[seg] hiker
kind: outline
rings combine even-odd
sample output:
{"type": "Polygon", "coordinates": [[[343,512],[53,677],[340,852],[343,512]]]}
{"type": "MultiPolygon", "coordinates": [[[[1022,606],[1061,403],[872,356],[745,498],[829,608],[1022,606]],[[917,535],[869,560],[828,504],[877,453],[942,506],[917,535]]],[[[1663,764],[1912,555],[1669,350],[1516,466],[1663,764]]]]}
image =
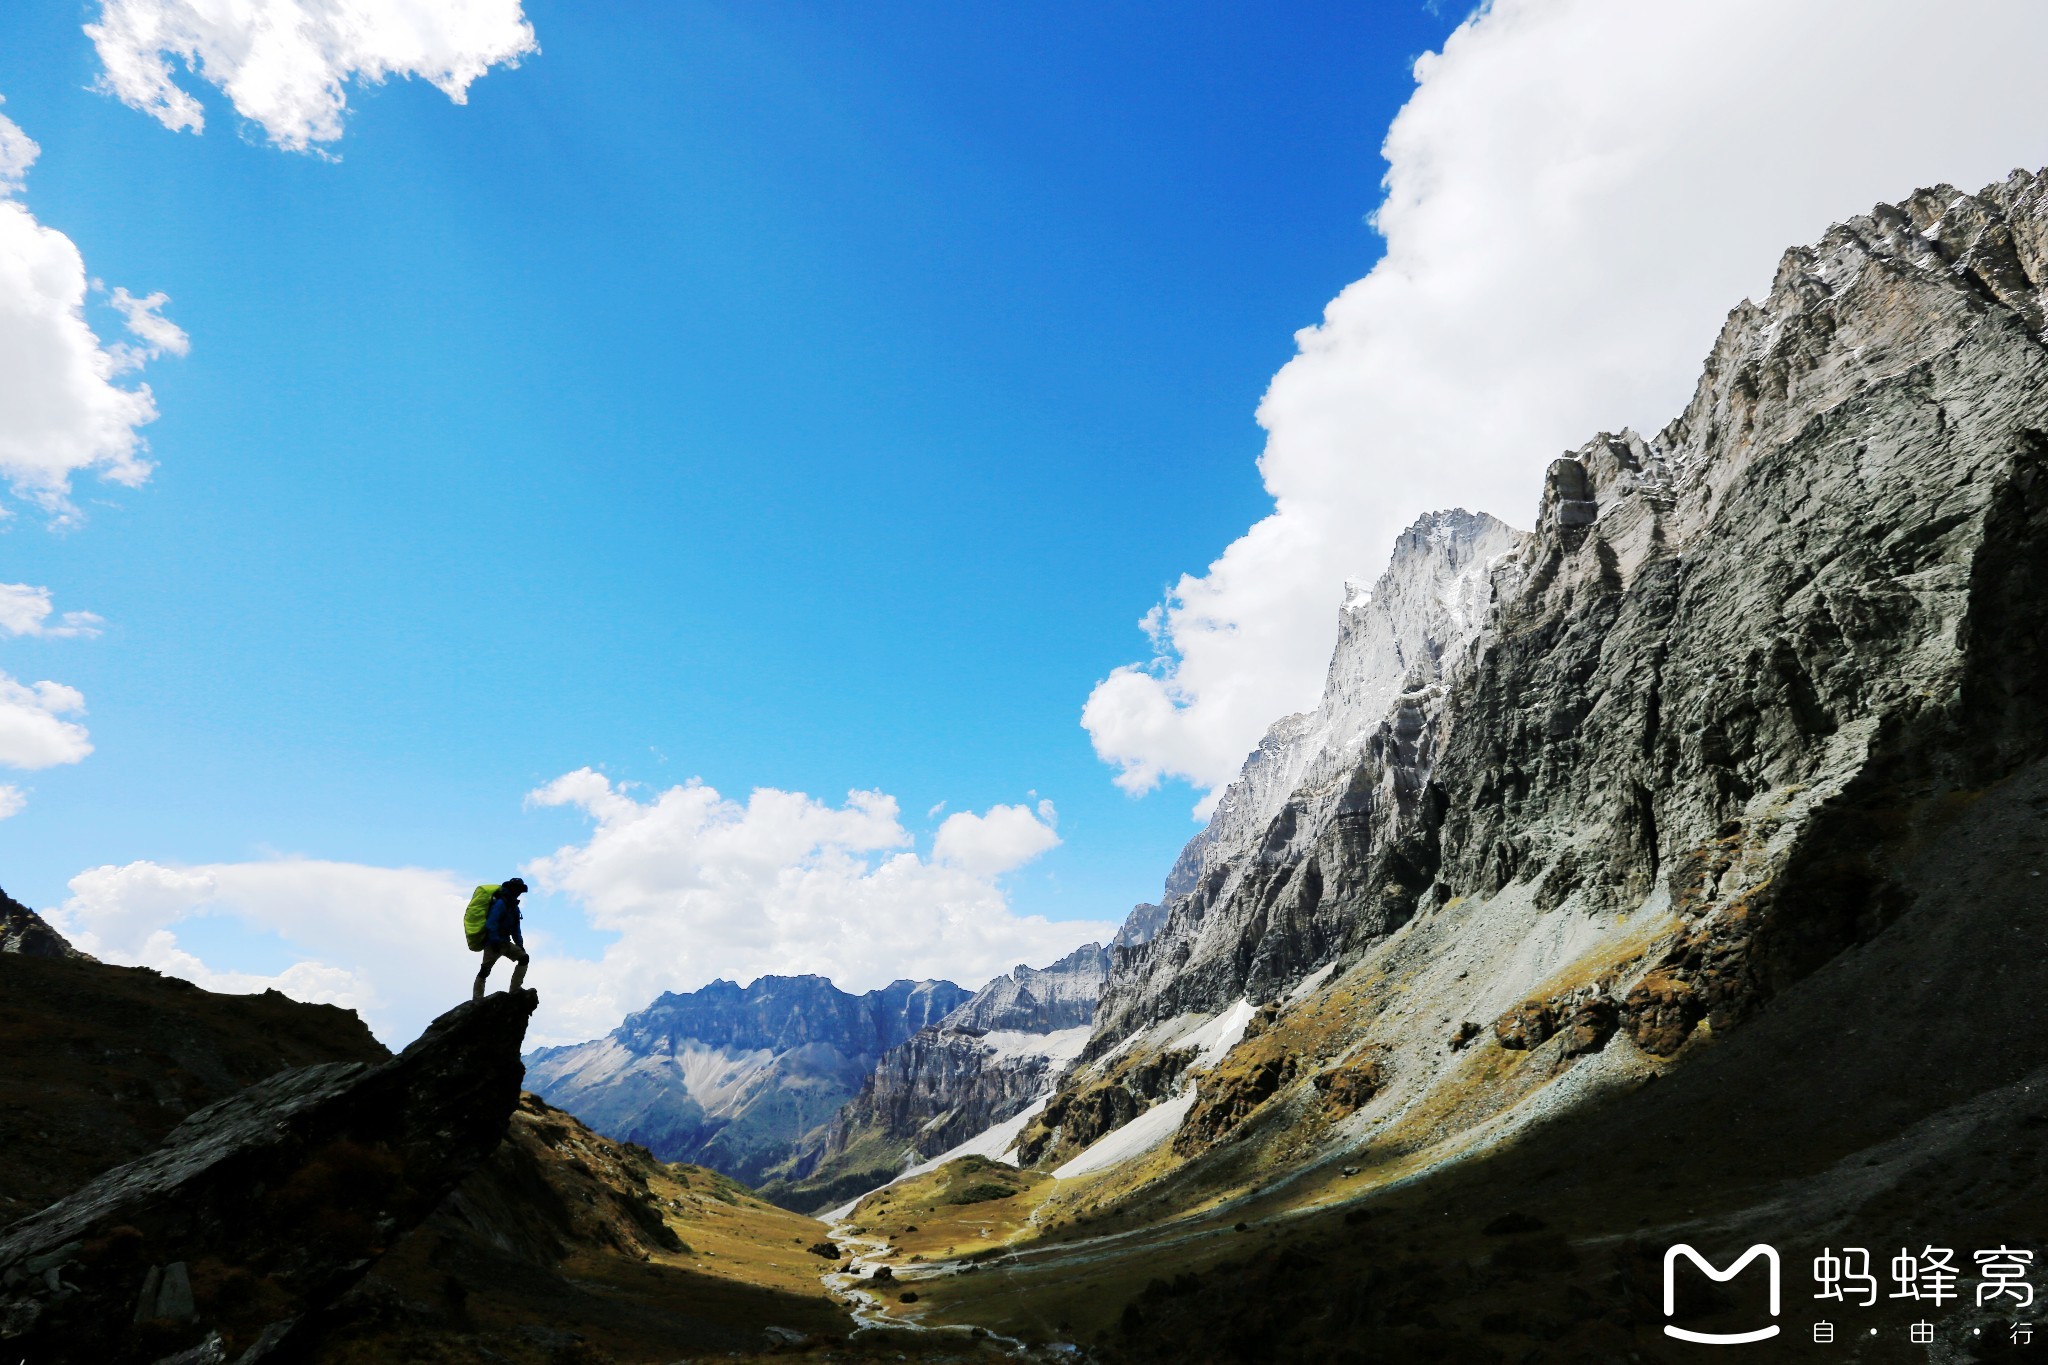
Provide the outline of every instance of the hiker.
{"type": "Polygon", "coordinates": [[[508,987],[515,992],[521,988],[530,960],[523,944],[519,898],[529,888],[517,876],[497,886],[479,886],[473,894],[466,918],[466,927],[471,948],[483,951],[482,963],[474,983],[473,999],[483,999],[487,975],[500,957],[517,962],[508,987]]]}

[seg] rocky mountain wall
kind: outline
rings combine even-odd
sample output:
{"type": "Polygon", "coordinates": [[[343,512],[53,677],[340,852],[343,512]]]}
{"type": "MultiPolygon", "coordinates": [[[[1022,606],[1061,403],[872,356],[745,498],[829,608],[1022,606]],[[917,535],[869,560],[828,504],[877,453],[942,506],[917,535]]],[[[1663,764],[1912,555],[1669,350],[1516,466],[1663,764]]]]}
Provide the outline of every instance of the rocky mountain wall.
{"type": "Polygon", "coordinates": [[[939,1021],[939,1027],[976,1033],[1004,1030],[1045,1033],[1091,1024],[1110,965],[1109,954],[1099,944],[1089,943],[1042,970],[1020,965],[1007,975],[995,978],[939,1021]]]}
{"type": "MultiPolygon", "coordinates": [[[[1423,516],[1398,537],[1388,567],[1369,591],[1352,582],[1338,614],[1336,642],[1318,707],[1276,721],[1246,761],[1238,778],[1222,793],[1207,825],[1184,849],[1168,876],[1163,904],[1169,908],[1203,888],[1212,869],[1223,868],[1259,842],[1285,808],[1332,801],[1398,697],[1441,680],[1486,619],[1492,592],[1491,567],[1520,546],[1521,534],[1488,514],[1452,509],[1423,516]]],[[[1156,914],[1149,940],[1167,917],[1156,914]]]]}
{"type": "MultiPolygon", "coordinates": [[[[2019,173],[1975,196],[1941,186],[1851,221],[1784,257],[1768,298],[1731,313],[1688,408],[1653,440],[1629,431],[1598,437],[1550,465],[1535,533],[1523,540],[1501,531],[1481,557],[1486,585],[1462,592],[1426,671],[1410,675],[1353,751],[1340,736],[1303,759],[1300,717],[1278,726],[1178,868],[1166,923],[1148,944],[1117,949],[1090,1056],[1152,1021],[1274,995],[1320,964],[1352,961],[1417,915],[1526,886],[1539,913],[1570,905],[1596,917],[1669,910],[1676,925],[1629,1004],[1629,1028],[1661,1051],[1677,1047],[1703,1017],[1724,1028],[1897,912],[1896,892],[1871,854],[1886,823],[1927,790],[1981,786],[2041,751],[2042,508],[2048,464],[2048,354],[2042,336],[2048,221],[2040,178],[2019,173]],[[1272,804],[1264,769],[1311,774],[1263,821],[1245,817],[1272,804]]],[[[1455,579],[1450,555],[1410,533],[1375,593],[1455,579]]],[[[1339,688],[1334,663],[1325,709],[1372,705],[1370,687],[1339,688]]]]}
{"type": "Polygon", "coordinates": [[[837,989],[826,977],[808,976],[763,976],[745,988],[721,979],[688,994],[665,993],[646,1008],[629,1016],[612,1035],[632,1052],[643,1054],[690,1042],[727,1050],[786,1052],[821,1042],[849,1054],[880,1054],[922,1028],[934,1023],[967,999],[970,993],[948,981],[900,981],[857,996],[837,989]]]}

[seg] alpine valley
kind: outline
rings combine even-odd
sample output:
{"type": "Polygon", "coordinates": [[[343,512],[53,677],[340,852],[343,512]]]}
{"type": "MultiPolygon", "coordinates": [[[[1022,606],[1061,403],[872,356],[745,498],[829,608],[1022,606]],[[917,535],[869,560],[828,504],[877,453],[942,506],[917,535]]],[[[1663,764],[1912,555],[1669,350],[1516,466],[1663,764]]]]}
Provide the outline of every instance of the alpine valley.
{"type": "MultiPolygon", "coordinates": [[[[1073,1009],[1059,1014],[1022,969],[887,1049],[831,1120],[794,1141],[769,1190],[782,1203],[841,1218],[918,1298],[890,1315],[1071,1340],[1142,1359],[1662,1359],[1657,1256],[1688,1238],[1725,1256],[1764,1240],[1801,1265],[1833,1242],[2016,1239],[2048,1226],[2044,926],[2038,895],[2048,841],[2048,200],[2040,177],[2019,173],[1974,195],[1939,186],[1852,220],[1784,256],[1769,296],[1731,312],[1689,403],[1660,433],[1606,432],[1550,462],[1532,532],[1462,509],[1425,516],[1401,536],[1381,577],[1343,605],[1321,704],[1275,723],[1170,872],[1159,905],[1139,907],[1116,942],[1055,965],[1073,1009]],[[992,1197],[951,1205],[968,1166],[992,1197]],[[987,1171],[1022,1172],[998,1198],[987,1171]]],[[[1703,1331],[1748,1311],[1727,1295],[1678,1306],[1703,1331]]],[[[1993,1311],[1942,1324],[1966,1354],[1993,1311]]]]}
{"type": "Polygon", "coordinates": [[[902,981],[858,997],[814,976],[667,994],[588,1044],[517,1055],[529,1002],[503,995],[452,1012],[394,1059],[357,1028],[307,1034],[318,1006],[217,996],[75,957],[26,909],[6,921],[0,1019],[21,1038],[0,1060],[14,1152],[36,1132],[98,1132],[92,1157],[0,1190],[28,1214],[0,1235],[0,1330],[61,1361],[51,1324],[89,1325],[95,1360],[189,1360],[211,1330],[252,1362],[280,1340],[316,1359],[554,1359],[658,1361],[709,1350],[847,1360],[1683,1362],[1700,1349],[1666,1332],[1783,1332],[1748,1348],[1756,1360],[1812,1358],[1816,1320],[1842,1325],[1842,1360],[2025,1360],[1988,1265],[2010,1263],[2033,1301],[2048,1220],[2048,915],[2048,179],[2020,172],[1972,195],[1941,185],[1856,217],[1784,255],[1768,296],[1730,312],[1689,403],[1658,433],[1603,432],[1549,461],[1531,531],[1463,509],[1425,515],[1401,536],[1377,581],[1342,605],[1321,703],[1275,723],[1164,880],[1113,941],[981,985],[902,981]],[[1817,1303],[1809,1266],[1842,1251],[1950,1250],[1963,1278],[1945,1307],[1907,1295],[1817,1303]],[[1668,1289],[1666,1251],[1682,1242],[1723,1267],[1760,1242],[1783,1264],[1782,1305],[1731,1281],[1668,1289]],[[149,995],[180,1021],[148,1050],[110,1047],[123,1001],[149,995]],[[325,1238],[295,1261],[276,1231],[291,1208],[311,1209],[325,1238]],[[56,1003],[35,1026],[6,1008],[30,988],[56,1003]],[[259,1195],[220,1174],[209,1141],[261,1182],[259,1195]],[[563,1307],[543,1330],[508,1284],[563,1307]]]}

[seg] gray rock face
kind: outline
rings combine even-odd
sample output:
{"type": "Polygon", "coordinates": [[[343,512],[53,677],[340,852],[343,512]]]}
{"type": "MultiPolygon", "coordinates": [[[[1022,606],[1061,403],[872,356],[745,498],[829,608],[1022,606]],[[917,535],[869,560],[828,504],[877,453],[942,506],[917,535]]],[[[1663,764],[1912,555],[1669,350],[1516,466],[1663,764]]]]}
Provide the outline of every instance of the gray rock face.
{"type": "MultiPolygon", "coordinates": [[[[1340,613],[1338,639],[1318,708],[1277,721],[1220,799],[1209,823],[1185,848],[1168,878],[1164,908],[1152,916],[1147,936],[1117,945],[1112,980],[1101,1010],[1102,1046],[1138,1026],[1187,1010],[1217,1009],[1248,989],[1264,996],[1333,957],[1352,926],[1315,919],[1310,910],[1328,897],[1354,901],[1363,866],[1361,817],[1375,799],[1399,805],[1420,791],[1414,772],[1434,748],[1431,720],[1491,609],[1496,576],[1526,537],[1490,516],[1454,510],[1422,517],[1398,539],[1390,564],[1369,593],[1354,588],[1340,613]],[[1324,856],[1304,871],[1304,850],[1326,844],[1324,856]],[[1264,931],[1277,916],[1282,932],[1264,931]]],[[[1399,921],[1382,907],[1368,910],[1380,933],[1399,921]]]]}
{"type": "Polygon", "coordinates": [[[1273,995],[1313,967],[1355,957],[1419,914],[1527,887],[1539,912],[1566,906],[1607,917],[1645,909],[1674,917],[1621,1009],[1621,1028],[1650,1052],[1674,1051],[1702,1018],[1726,1028],[1897,913],[1899,893],[1875,853],[1880,834],[1933,794],[1981,787],[2043,752],[2048,508],[2048,350],[2043,341],[2048,219],[2041,178],[2021,173],[1974,196],[1941,186],[1832,229],[1819,244],[1786,253],[1767,300],[1732,312],[1688,408],[1656,438],[1605,434],[1551,464],[1535,531],[1527,538],[1461,517],[1411,529],[1368,605],[1400,601],[1358,641],[1347,626],[1322,709],[1277,725],[1174,873],[1166,923],[1148,943],[1117,950],[1091,1053],[1153,1020],[1273,995]]]}
{"type": "Polygon", "coordinates": [[[900,982],[857,996],[839,990],[822,976],[767,977],[745,988],[721,980],[690,994],[665,994],[647,1008],[630,1016],[609,1037],[584,1044],[538,1050],[529,1057],[528,1087],[614,1140],[641,1143],[663,1160],[695,1162],[756,1185],[857,1092],[882,1054],[967,1001],[969,993],[952,982],[900,982]]]}
{"type": "Polygon", "coordinates": [[[0,891],[0,952],[30,956],[95,960],[78,950],[36,913],[0,891]]]}
{"type": "Polygon", "coordinates": [[[217,1333],[239,1352],[280,1336],[347,1290],[395,1237],[420,1222],[503,1138],[521,1086],[519,1048],[536,996],[521,991],[464,1004],[439,1019],[400,1056],[383,1063],[337,1062],[284,1071],[186,1119],[156,1152],[107,1172],[66,1198],[0,1233],[0,1331],[10,1352],[35,1361],[147,1362],[202,1345],[217,1333]]]}
{"type": "Polygon", "coordinates": [[[1111,949],[1134,947],[1150,941],[1165,924],[1168,912],[1164,904],[1142,903],[1133,908],[1111,941],[1111,949]]]}
{"type": "Polygon", "coordinates": [[[1398,698],[1443,681],[1463,649],[1484,624],[1491,600],[1491,566],[1517,549],[1522,535],[1489,515],[1454,509],[1422,516],[1398,538],[1389,566],[1369,592],[1353,582],[1339,612],[1338,635],[1321,701],[1315,710],[1280,718],[1247,759],[1238,779],[1223,792],[1207,826],[1186,846],[1168,877],[1164,902],[1169,907],[1200,890],[1210,870],[1227,863],[1262,838],[1282,811],[1311,792],[1326,799],[1343,786],[1398,698]]]}

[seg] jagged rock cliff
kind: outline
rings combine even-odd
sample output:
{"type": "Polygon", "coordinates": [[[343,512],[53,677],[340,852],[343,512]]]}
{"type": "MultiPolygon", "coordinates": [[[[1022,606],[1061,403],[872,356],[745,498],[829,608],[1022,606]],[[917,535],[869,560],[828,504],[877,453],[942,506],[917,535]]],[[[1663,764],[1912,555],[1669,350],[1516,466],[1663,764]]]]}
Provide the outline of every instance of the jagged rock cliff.
{"type": "MultiPolygon", "coordinates": [[[[1493,603],[1495,569],[1518,552],[1524,536],[1490,516],[1454,510],[1422,517],[1398,539],[1390,564],[1369,593],[1354,586],[1339,616],[1338,638],[1318,708],[1277,721],[1169,874],[1164,907],[1140,906],[1119,938],[1115,973],[1103,1004],[1101,1037],[1111,1042],[1132,1028],[1189,1009],[1217,1009],[1248,988],[1267,994],[1334,956],[1357,932],[1349,914],[1317,916],[1315,907],[1328,901],[1354,910],[1370,849],[1365,825],[1372,809],[1414,798],[1397,771],[1426,760],[1429,722],[1493,603]]],[[[1373,925],[1380,933],[1394,924],[1383,909],[1373,925]]]]}
{"type": "MultiPolygon", "coordinates": [[[[1549,465],[1535,526],[1485,568],[1485,611],[1437,655],[1437,676],[1401,690],[1333,781],[1303,780],[1262,825],[1214,825],[1168,882],[1167,922],[1147,945],[1119,947],[1089,1053],[1009,1150],[1049,1171],[1001,1268],[970,1291],[991,1323],[1095,1327],[1137,1361],[1374,1359],[1674,1359],[1666,1325],[1722,1332],[1755,1326],[1756,1300],[1658,1301],[1659,1251],[1685,1241],[1725,1261],[1764,1241],[1796,1263],[1853,1234],[1860,1246],[1993,1246],[2048,1216],[2039,1134],[2048,1045],[2037,1019],[2048,988],[2041,895],[2048,809],[2048,181],[2019,173],[1973,196],[1943,186],[1874,210],[1785,255],[1768,298],[1733,310],[1686,410],[1657,435],[1605,434],[1549,465]],[[1076,1287],[1143,1283],[1121,1306],[1090,1310],[1076,1287]]],[[[1993,1359],[2015,1321],[1967,1293],[1937,1325],[1931,1358],[1993,1359]]],[[[1248,764],[1230,819],[1267,804],[1268,770],[1313,772],[1297,718],[1248,764]]],[[[1880,1301],[1855,1330],[1902,1342],[1924,1303],[1880,1301]]],[[[861,1226],[900,1236],[879,1196],[854,1212],[861,1226]]]]}
{"type": "Polygon", "coordinates": [[[336,1062],[284,1071],[185,1119],[154,1153],[108,1171],[71,1195],[0,1233],[0,1337],[11,1352],[39,1361],[122,1364],[205,1346],[216,1360],[282,1358],[304,1323],[354,1284],[389,1243],[424,1219],[502,1140],[521,1087],[519,1048],[536,996],[520,991],[465,1004],[441,1017],[401,1055],[383,1063],[336,1062]]]}
{"type": "Polygon", "coordinates": [[[951,982],[899,982],[855,997],[820,976],[764,976],[745,988],[721,980],[687,995],[670,993],[626,1019],[609,1037],[584,1044],[538,1050],[529,1057],[529,1088],[610,1138],[644,1144],[661,1159],[700,1163],[753,1185],[786,1160],[858,1090],[882,1054],[967,1001],[970,993],[951,982]]]}
{"type": "Polygon", "coordinates": [[[1141,903],[1131,910],[1111,940],[1110,948],[1134,947],[1150,941],[1164,925],[1169,914],[1165,905],[1153,903],[1141,903]]]}

